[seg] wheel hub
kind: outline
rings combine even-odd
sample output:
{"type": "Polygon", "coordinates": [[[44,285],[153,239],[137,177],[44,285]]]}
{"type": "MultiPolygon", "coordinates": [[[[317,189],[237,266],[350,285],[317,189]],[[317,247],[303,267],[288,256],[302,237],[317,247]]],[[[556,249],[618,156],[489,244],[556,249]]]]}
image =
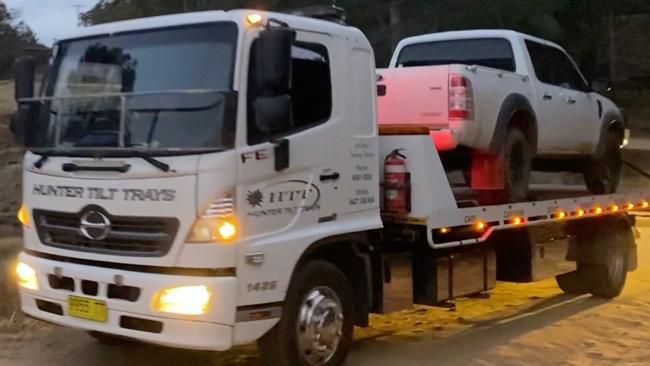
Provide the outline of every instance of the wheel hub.
{"type": "Polygon", "coordinates": [[[335,354],[343,334],[343,323],[344,317],[341,302],[337,295],[333,290],[326,286],[319,286],[308,292],[304,299],[299,311],[299,316],[297,324],[297,336],[299,351],[307,362],[313,366],[318,366],[326,364],[335,354]]]}

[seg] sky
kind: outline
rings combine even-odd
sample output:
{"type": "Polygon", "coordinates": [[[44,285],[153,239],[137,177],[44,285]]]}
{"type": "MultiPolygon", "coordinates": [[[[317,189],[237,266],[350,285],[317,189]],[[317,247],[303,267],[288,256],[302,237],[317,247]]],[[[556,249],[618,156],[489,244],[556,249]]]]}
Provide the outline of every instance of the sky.
{"type": "Polygon", "coordinates": [[[74,31],[77,25],[77,12],[76,5],[81,5],[81,11],[86,11],[99,1],[96,0],[2,0],[10,9],[19,11],[19,20],[24,21],[36,34],[40,42],[49,46],[57,39],[67,35],[74,31]]]}

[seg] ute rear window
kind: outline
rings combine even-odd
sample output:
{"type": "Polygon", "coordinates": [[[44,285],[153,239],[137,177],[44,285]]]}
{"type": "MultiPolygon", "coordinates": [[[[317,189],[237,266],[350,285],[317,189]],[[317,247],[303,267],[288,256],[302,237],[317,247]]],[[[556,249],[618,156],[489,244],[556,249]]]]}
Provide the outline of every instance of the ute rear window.
{"type": "Polygon", "coordinates": [[[509,41],[505,39],[501,39],[486,38],[484,39],[468,39],[445,41],[440,41],[410,45],[403,48],[398,59],[398,67],[433,66],[440,65],[457,64],[476,65],[514,72],[516,69],[513,50],[509,41]]]}

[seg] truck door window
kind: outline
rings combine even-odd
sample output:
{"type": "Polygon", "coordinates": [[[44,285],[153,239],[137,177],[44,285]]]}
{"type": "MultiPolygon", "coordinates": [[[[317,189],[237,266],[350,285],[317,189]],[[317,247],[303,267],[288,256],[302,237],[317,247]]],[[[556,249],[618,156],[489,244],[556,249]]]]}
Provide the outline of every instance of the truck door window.
{"type": "MultiPolygon", "coordinates": [[[[289,92],[292,101],[293,111],[293,127],[280,134],[286,135],[306,129],[327,121],[331,117],[332,107],[332,90],[329,54],[326,47],[320,44],[303,42],[295,42],[292,48],[293,70],[292,86],[289,92]]],[[[255,45],[253,44],[250,57],[248,92],[248,143],[252,145],[269,140],[270,136],[258,130],[255,121],[253,103],[258,94],[253,78],[256,68],[255,45]]]]}
{"type": "Polygon", "coordinates": [[[532,41],[527,40],[526,45],[530,55],[533,65],[535,74],[540,82],[561,87],[567,89],[582,91],[588,90],[587,85],[583,78],[567,55],[560,49],[532,41]]]}
{"type": "Polygon", "coordinates": [[[510,43],[507,39],[489,38],[482,39],[466,39],[446,41],[440,41],[416,44],[404,47],[400,53],[398,60],[398,67],[430,66],[454,64],[476,65],[514,72],[516,71],[516,65],[512,48],[510,43]]]}

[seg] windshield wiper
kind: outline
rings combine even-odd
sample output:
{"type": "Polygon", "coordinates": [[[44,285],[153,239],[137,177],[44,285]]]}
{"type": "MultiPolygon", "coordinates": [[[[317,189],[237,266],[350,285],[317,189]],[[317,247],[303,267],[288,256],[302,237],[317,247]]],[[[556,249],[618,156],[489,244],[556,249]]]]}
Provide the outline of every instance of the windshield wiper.
{"type": "Polygon", "coordinates": [[[166,173],[171,172],[173,173],[177,171],[172,169],[169,165],[145,153],[140,152],[136,152],[135,151],[134,156],[141,158],[153,166],[166,173]]]}
{"type": "Polygon", "coordinates": [[[33,168],[39,169],[40,170],[45,163],[49,160],[50,156],[49,154],[43,153],[42,155],[41,153],[39,160],[38,160],[33,164],[33,168]]]}

